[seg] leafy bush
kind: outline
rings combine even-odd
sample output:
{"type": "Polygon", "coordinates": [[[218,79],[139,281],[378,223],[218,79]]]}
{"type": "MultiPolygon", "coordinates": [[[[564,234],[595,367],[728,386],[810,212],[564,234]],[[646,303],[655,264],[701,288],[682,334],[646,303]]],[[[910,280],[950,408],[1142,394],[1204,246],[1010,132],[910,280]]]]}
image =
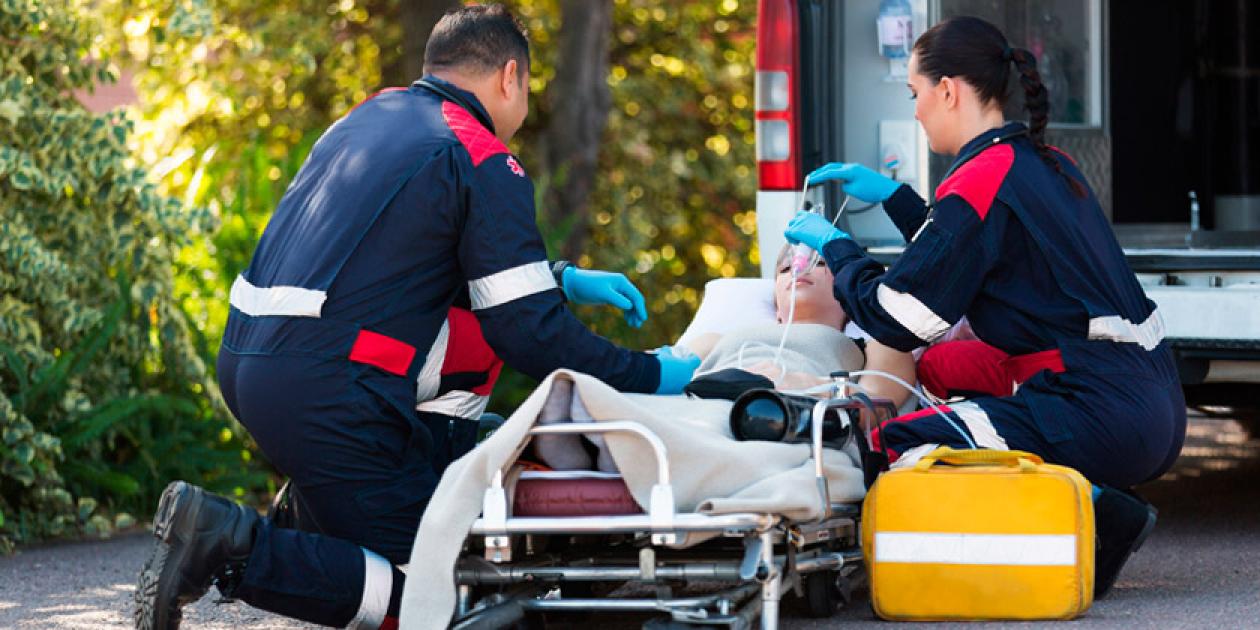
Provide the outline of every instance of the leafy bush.
{"type": "Polygon", "coordinates": [[[233,426],[193,344],[186,317],[174,298],[172,269],[176,248],[191,235],[211,228],[209,213],[160,195],[133,161],[126,143],[133,125],[118,113],[99,115],[85,111],[72,94],[114,76],[108,66],[83,56],[96,32],[73,3],[3,0],[0,9],[0,271],[0,547],[47,536],[102,532],[133,521],[126,512],[151,510],[163,485],[173,477],[190,477],[224,490],[256,487],[265,480],[251,465],[238,427],[233,426]]]}

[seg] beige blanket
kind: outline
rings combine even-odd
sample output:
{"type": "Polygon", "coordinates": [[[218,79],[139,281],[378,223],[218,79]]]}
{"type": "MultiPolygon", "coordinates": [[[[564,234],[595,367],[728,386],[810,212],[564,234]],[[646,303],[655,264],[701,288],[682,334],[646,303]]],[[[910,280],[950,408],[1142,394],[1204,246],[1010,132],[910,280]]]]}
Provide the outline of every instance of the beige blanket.
{"type": "MultiPolygon", "coordinates": [[[[497,432],[447,469],[422,518],[410,559],[401,609],[402,629],[446,628],[455,605],[454,565],[472,523],[480,514],[483,495],[495,473],[513,463],[526,443],[527,431],[534,425],[556,379],[568,379],[594,421],[628,420],[638,421],[657,434],[666,445],[677,509],[681,512],[725,513],[754,511],[780,514],[795,520],[810,520],[820,515],[808,445],[765,442],[742,442],[732,439],[728,425],[729,402],[690,399],[679,396],[652,396],[620,393],[592,377],[561,369],[547,378],[497,432]]],[[[657,475],[651,447],[631,434],[605,434],[609,449],[635,500],[645,507],[657,475]]],[[[854,503],[864,496],[862,473],[854,464],[856,454],[829,450],[824,464],[833,501],[854,503]]]]}

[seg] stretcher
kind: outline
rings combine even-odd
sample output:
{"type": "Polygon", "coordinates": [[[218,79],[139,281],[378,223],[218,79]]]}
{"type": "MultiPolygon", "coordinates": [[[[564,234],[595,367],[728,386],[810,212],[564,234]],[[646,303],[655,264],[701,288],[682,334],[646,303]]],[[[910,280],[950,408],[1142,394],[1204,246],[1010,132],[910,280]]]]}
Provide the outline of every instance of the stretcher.
{"type": "MultiPolygon", "coordinates": [[[[633,418],[609,422],[561,424],[531,427],[525,441],[541,435],[569,433],[626,433],[650,444],[657,472],[647,505],[641,510],[618,477],[607,473],[525,472],[513,484],[504,482],[510,470],[498,470],[483,496],[481,516],[474,522],[456,565],[456,607],[453,628],[507,627],[525,619],[545,622],[572,620],[573,614],[613,613],[619,620],[629,613],[643,614],[646,628],[720,627],[776,629],[783,598],[798,597],[807,616],[828,617],[849,600],[853,587],[863,578],[859,530],[860,503],[832,503],[823,469],[822,415],[839,410],[846,421],[855,422],[862,402],[844,395],[819,400],[812,413],[810,444],[820,516],[799,522],[778,514],[757,512],[709,514],[676,510],[666,444],[633,418]]],[[[877,403],[880,418],[896,413],[890,402],[877,403]]],[[[861,430],[849,433],[861,440],[861,430]]]]}

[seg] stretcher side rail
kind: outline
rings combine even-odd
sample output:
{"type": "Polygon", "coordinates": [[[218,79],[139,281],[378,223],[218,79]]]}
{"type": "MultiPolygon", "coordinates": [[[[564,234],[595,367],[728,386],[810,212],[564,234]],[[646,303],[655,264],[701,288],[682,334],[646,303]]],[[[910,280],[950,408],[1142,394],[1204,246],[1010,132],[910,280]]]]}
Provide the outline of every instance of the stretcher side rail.
{"type": "MultiPolygon", "coordinates": [[[[624,526],[650,530],[654,545],[674,544],[677,540],[674,523],[677,517],[673,490],[670,479],[667,450],[660,438],[640,423],[626,419],[595,423],[571,423],[532,427],[528,436],[560,434],[606,433],[621,432],[634,434],[646,441],[652,449],[657,466],[657,479],[651,490],[645,528],[640,520],[642,516],[624,517],[630,519],[624,526]]],[[[496,470],[491,486],[484,494],[482,518],[474,525],[474,531],[486,535],[486,549],[487,557],[504,559],[510,556],[509,523],[520,519],[508,519],[508,500],[503,485],[503,469],[496,470]]],[[[564,519],[540,519],[536,517],[530,526],[543,528],[539,533],[546,531],[565,531],[556,529],[564,519]]],[[[585,528],[577,530],[592,532],[601,530],[588,529],[593,523],[578,521],[573,525],[585,528]]],[[[521,532],[522,523],[512,523],[513,531],[521,532]]],[[[696,523],[684,523],[684,528],[696,528],[696,523]]],[[[597,519],[605,523],[609,519],[597,519]]]]}

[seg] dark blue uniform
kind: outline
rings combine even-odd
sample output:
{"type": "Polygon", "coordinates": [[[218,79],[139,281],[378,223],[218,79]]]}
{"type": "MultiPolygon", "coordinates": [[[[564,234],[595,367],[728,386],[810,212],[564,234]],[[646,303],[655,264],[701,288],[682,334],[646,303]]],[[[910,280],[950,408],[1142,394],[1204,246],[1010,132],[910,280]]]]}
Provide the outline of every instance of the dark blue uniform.
{"type": "Polygon", "coordinates": [[[551,272],[535,222],[533,186],[519,162],[493,134],[488,116],[472,94],[429,76],[437,91],[420,84],[384,91],[355,108],[326,131],[291,184],[264,233],[249,266],[232,287],[230,314],[219,359],[219,381],[229,406],[277,468],[291,478],[300,531],[262,524],[237,597],[259,607],[328,625],[379,626],[391,592],[401,588],[401,574],[393,566],[407,561],[421,514],[446,464],[470,445],[452,443],[453,435],[468,435],[452,417],[474,419],[483,404],[488,372],[443,370],[444,358],[461,352],[447,319],[453,305],[470,307],[493,354],[537,379],[562,366],[584,371],[624,391],[651,392],[658,388],[659,363],[649,355],[623,350],[589,331],[569,313],[551,272]]]}
{"type": "MultiPolygon", "coordinates": [[[[1093,482],[1124,488],[1160,475],[1172,464],[1184,441],[1185,411],[1179,379],[1156,306],[1143,293],[1093,194],[1077,197],[1062,176],[1042,160],[1018,123],[977,136],[960,151],[961,161],[938,188],[932,209],[908,187],[902,186],[883,206],[909,243],[900,258],[886,270],[850,239],[831,240],[822,253],[835,276],[835,294],[853,319],[881,343],[906,351],[938,340],[965,314],[978,338],[1018,360],[1029,357],[1013,396],[980,398],[948,407],[954,426],[931,410],[892,420],[875,439],[889,448],[891,456],[908,460],[937,445],[1020,449],[1077,469],[1093,482]]],[[[1069,157],[1054,152],[1068,177],[1086,181],[1069,157]]]]}

